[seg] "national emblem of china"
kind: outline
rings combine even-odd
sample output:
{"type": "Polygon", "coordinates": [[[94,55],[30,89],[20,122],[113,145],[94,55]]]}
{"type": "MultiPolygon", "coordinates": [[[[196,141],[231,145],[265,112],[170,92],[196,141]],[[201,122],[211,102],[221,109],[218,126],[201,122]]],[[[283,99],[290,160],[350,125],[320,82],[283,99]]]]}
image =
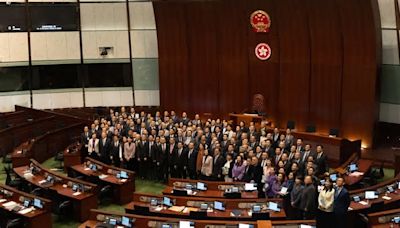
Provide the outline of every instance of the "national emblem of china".
{"type": "Polygon", "coordinates": [[[271,21],[269,16],[265,11],[261,10],[257,10],[253,12],[250,17],[250,22],[255,32],[268,32],[271,24],[271,21]]]}

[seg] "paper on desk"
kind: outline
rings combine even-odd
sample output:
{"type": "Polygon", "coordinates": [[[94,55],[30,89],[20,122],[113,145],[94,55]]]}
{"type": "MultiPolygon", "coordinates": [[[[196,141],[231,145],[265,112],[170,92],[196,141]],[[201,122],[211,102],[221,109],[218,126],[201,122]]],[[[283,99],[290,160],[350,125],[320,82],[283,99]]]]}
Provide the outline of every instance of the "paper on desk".
{"type": "Polygon", "coordinates": [[[42,184],[46,182],[46,180],[42,180],[37,182],[40,184],[42,184]]]}
{"type": "Polygon", "coordinates": [[[357,172],[354,172],[348,175],[351,176],[357,176],[355,177],[363,175],[365,174],[362,172],[361,172],[355,171],[357,172]]]}
{"type": "Polygon", "coordinates": [[[154,210],[158,212],[162,210],[164,208],[161,206],[157,206],[154,210]]]}
{"type": "Polygon", "coordinates": [[[8,200],[4,199],[0,199],[0,203],[2,203],[8,200]]]}
{"type": "Polygon", "coordinates": [[[185,207],[185,210],[184,208],[182,212],[185,213],[190,213],[192,211],[198,211],[198,208],[192,207],[185,207]]]}
{"type": "Polygon", "coordinates": [[[85,171],[89,171],[91,169],[89,168],[84,168],[85,171]]]}
{"type": "Polygon", "coordinates": [[[120,181],[122,182],[126,182],[128,180],[126,179],[121,179],[120,181]]]}
{"type": "Polygon", "coordinates": [[[81,194],[81,192],[76,192],[71,195],[77,196],[81,194]]]}
{"type": "Polygon", "coordinates": [[[348,211],[350,211],[354,209],[350,207],[349,208],[348,206],[348,211]]]}
{"type": "Polygon", "coordinates": [[[9,201],[11,202],[4,203],[3,206],[6,207],[12,207],[16,206],[17,203],[13,201],[9,201]]]}
{"type": "Polygon", "coordinates": [[[105,175],[103,174],[98,177],[101,179],[103,179],[108,177],[108,175],[105,175]]]}
{"type": "Polygon", "coordinates": [[[19,211],[18,213],[22,214],[26,214],[31,212],[32,210],[33,212],[33,208],[26,208],[24,209],[19,211]]]}
{"type": "Polygon", "coordinates": [[[170,207],[167,209],[175,212],[182,212],[184,210],[185,206],[173,206],[171,207],[170,207]]]}
{"type": "Polygon", "coordinates": [[[365,206],[366,205],[368,205],[368,202],[362,201],[361,201],[358,203],[365,206]]]}
{"type": "Polygon", "coordinates": [[[392,198],[387,196],[383,196],[382,199],[387,200],[391,200],[392,198]]]}

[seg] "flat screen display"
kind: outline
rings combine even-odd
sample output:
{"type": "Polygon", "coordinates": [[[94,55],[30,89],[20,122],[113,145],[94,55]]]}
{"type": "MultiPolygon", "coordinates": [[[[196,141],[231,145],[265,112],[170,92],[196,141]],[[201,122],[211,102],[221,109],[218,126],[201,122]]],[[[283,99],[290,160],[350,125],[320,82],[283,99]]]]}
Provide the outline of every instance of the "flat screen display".
{"type": "Polygon", "coordinates": [[[27,31],[26,18],[26,13],[25,4],[13,3],[9,5],[3,3],[1,4],[0,5],[0,32],[23,32],[27,31]]]}
{"type": "Polygon", "coordinates": [[[47,3],[31,3],[29,6],[30,11],[31,29],[33,31],[77,31],[79,26],[78,25],[78,18],[77,3],[53,3],[55,4],[47,3]]]}

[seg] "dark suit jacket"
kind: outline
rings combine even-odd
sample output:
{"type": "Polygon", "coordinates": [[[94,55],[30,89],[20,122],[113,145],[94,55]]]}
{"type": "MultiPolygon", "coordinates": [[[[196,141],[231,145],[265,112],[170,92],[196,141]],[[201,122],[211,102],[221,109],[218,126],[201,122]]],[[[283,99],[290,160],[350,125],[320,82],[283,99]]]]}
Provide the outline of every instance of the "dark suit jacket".
{"type": "Polygon", "coordinates": [[[177,162],[178,166],[182,168],[187,165],[188,161],[188,152],[187,148],[183,148],[180,156],[179,157],[178,147],[177,149],[177,162]]]}
{"type": "Polygon", "coordinates": [[[314,185],[312,184],[309,185],[304,187],[302,193],[300,205],[300,209],[303,210],[307,209],[308,212],[313,213],[315,212],[317,207],[316,202],[316,190],[314,185]]]}
{"type": "Polygon", "coordinates": [[[324,153],[323,153],[320,158],[316,158],[315,163],[317,166],[317,175],[320,175],[326,172],[327,170],[328,172],[328,167],[327,163],[328,159],[326,154],[324,153]]]}
{"type": "MultiPolygon", "coordinates": [[[[195,171],[196,169],[197,158],[198,152],[195,150],[194,149],[190,157],[188,157],[188,161],[187,166],[189,170],[195,171]]],[[[189,156],[189,152],[188,150],[188,154],[189,156]]]]}
{"type": "Polygon", "coordinates": [[[261,184],[262,177],[263,173],[263,169],[262,169],[260,164],[254,167],[253,179],[255,182],[256,183],[261,184]]]}
{"type": "Polygon", "coordinates": [[[89,141],[89,140],[91,137],[91,135],[89,131],[87,137],[84,132],[83,134],[82,132],[81,136],[81,140],[80,140],[82,144],[87,145],[89,141]]]}
{"type": "Polygon", "coordinates": [[[169,148],[168,144],[166,144],[164,152],[162,149],[162,144],[160,144],[159,146],[158,144],[156,156],[156,161],[162,163],[166,163],[168,162],[168,158],[169,148]]]}
{"type": "Polygon", "coordinates": [[[107,138],[106,139],[104,146],[103,143],[103,139],[101,139],[103,138],[99,139],[99,147],[100,155],[105,158],[109,157],[110,156],[111,144],[111,140],[107,138]]]}
{"type": "Polygon", "coordinates": [[[243,176],[242,180],[246,182],[251,182],[249,181],[253,180],[254,176],[254,171],[255,167],[251,165],[249,165],[249,166],[245,168],[245,172],[243,176]],[[247,168],[247,172],[246,170],[247,168]]]}
{"type": "MultiPolygon", "coordinates": [[[[349,205],[350,205],[350,197],[349,193],[347,189],[343,187],[339,194],[338,195],[335,193],[334,203],[334,207],[333,209],[335,214],[343,214],[347,213],[349,205]]],[[[334,190],[337,191],[337,189],[334,190]]]]}
{"type": "Polygon", "coordinates": [[[213,167],[212,176],[216,178],[218,178],[218,176],[219,174],[222,178],[222,167],[224,166],[225,162],[225,160],[223,156],[221,155],[220,154],[214,163],[214,157],[213,160],[213,167]]]}
{"type": "Polygon", "coordinates": [[[175,143],[171,153],[170,149],[171,151],[171,145],[169,145],[168,150],[168,161],[170,166],[178,165],[178,156],[177,147],[177,143],[175,143]]]}

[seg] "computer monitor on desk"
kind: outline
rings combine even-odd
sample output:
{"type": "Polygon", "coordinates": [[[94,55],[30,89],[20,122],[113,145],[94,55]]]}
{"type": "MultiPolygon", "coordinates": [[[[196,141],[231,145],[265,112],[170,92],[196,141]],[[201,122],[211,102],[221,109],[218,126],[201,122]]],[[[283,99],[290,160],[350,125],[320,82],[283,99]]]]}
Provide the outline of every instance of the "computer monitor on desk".
{"type": "Polygon", "coordinates": [[[194,222],[192,221],[180,221],[179,224],[179,228],[194,228],[195,226],[194,222]]]}
{"type": "Polygon", "coordinates": [[[375,191],[366,191],[365,194],[365,199],[369,200],[378,198],[378,196],[375,191]]]}
{"type": "Polygon", "coordinates": [[[122,215],[121,221],[121,225],[125,226],[126,227],[132,227],[131,219],[127,217],[123,216],[122,215]]]}
{"type": "Polygon", "coordinates": [[[174,205],[173,204],[171,198],[167,197],[163,197],[163,205],[170,207],[174,205]]]}
{"type": "Polygon", "coordinates": [[[204,191],[208,190],[207,189],[207,187],[205,183],[201,182],[197,182],[196,186],[197,190],[204,191]]]}
{"type": "Polygon", "coordinates": [[[245,188],[244,186],[245,190],[246,191],[253,191],[257,190],[257,184],[253,183],[245,183],[245,188]]]}
{"type": "Polygon", "coordinates": [[[223,202],[218,201],[214,201],[214,209],[217,210],[221,211],[225,211],[225,207],[223,202]]]}
{"type": "Polygon", "coordinates": [[[354,163],[353,163],[349,165],[348,169],[350,173],[358,171],[358,165],[354,163]]]}
{"type": "Polygon", "coordinates": [[[33,206],[37,208],[42,209],[43,207],[42,203],[40,199],[35,198],[33,202],[33,206]]]}

